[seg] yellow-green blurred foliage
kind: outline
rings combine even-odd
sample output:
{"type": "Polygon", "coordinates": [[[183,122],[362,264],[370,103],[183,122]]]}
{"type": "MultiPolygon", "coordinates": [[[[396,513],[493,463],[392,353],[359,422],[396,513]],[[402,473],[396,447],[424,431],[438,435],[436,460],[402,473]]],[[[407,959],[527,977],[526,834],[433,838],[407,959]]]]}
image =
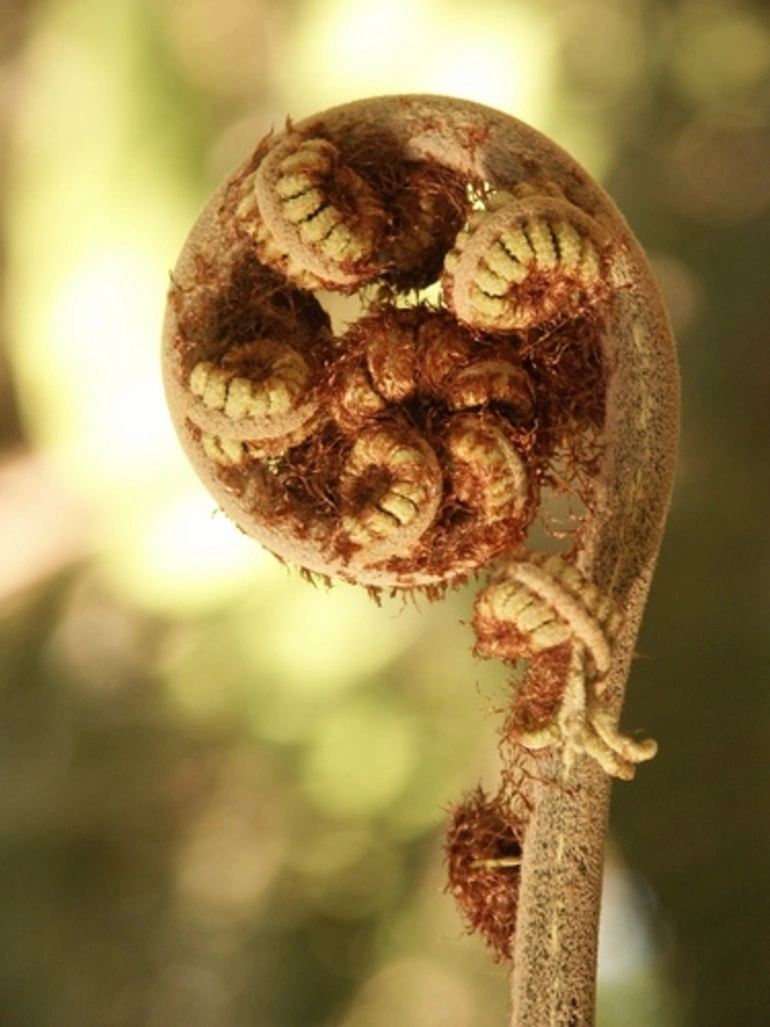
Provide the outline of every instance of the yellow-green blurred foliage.
{"type": "Polygon", "coordinates": [[[435,605],[390,599],[379,608],[352,587],[313,588],[237,532],[216,509],[183,460],[164,409],[158,364],[159,335],[170,268],[203,199],[270,128],[345,100],[379,93],[440,92],[488,102],[538,126],[575,154],[611,191],[651,253],[681,342],[686,420],[676,505],[635,669],[626,721],[660,738],[661,754],[634,785],[616,788],[600,967],[601,1027],[675,1027],[767,1024],[770,896],[768,541],[770,146],[770,24],[765,4],[736,0],[387,0],[0,0],[0,983],[0,1024],[13,1027],[483,1027],[506,1022],[506,975],[464,931],[443,885],[441,829],[448,805],[495,772],[495,710],[504,700],[504,672],[472,659],[468,591],[435,605]]]}

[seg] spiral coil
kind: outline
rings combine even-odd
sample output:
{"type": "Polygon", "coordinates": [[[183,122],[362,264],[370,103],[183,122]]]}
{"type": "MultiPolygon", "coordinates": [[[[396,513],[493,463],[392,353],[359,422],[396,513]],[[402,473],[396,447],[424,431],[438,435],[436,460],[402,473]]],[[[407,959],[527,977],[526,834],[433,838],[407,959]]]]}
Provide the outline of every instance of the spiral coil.
{"type": "MultiPolygon", "coordinates": [[[[570,332],[580,319],[599,325],[608,242],[600,225],[546,176],[490,183],[455,159],[414,152],[375,132],[354,133],[324,117],[266,139],[204,217],[206,234],[217,239],[216,264],[199,244],[170,296],[170,327],[166,334],[167,386],[180,436],[193,462],[228,514],[268,548],[314,572],[375,586],[436,589],[463,579],[496,558],[520,548],[537,511],[540,487],[547,482],[566,430],[549,395],[547,340],[570,332]],[[335,334],[321,299],[334,292],[358,296],[362,314],[346,331],[335,334]]],[[[591,329],[586,361],[597,362],[599,327],[591,329]]],[[[588,411],[578,429],[598,429],[600,418],[588,411]]],[[[560,406],[575,420],[574,396],[564,395],[560,406]]]]}

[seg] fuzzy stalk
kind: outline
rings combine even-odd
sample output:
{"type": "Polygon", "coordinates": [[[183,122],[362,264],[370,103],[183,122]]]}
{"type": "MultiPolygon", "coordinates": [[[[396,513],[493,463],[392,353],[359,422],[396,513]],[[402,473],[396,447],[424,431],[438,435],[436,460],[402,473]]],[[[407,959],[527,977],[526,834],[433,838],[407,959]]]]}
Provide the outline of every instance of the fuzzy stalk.
{"type": "MultiPolygon", "coordinates": [[[[648,266],[635,240],[626,238],[627,261],[632,264],[636,289],[617,292],[615,332],[607,334],[607,358],[614,370],[609,380],[604,459],[599,478],[598,503],[585,529],[577,565],[625,612],[622,624],[614,640],[611,667],[603,685],[615,718],[620,716],[635,645],[664,528],[674,471],[678,429],[678,375],[669,325],[648,266]]],[[[511,983],[512,1014],[510,1027],[590,1027],[594,1024],[598,930],[611,779],[592,759],[580,755],[567,764],[558,752],[550,754],[534,785],[533,808],[524,843],[511,983]]],[[[631,270],[628,265],[620,273],[625,279],[631,270]]]]}

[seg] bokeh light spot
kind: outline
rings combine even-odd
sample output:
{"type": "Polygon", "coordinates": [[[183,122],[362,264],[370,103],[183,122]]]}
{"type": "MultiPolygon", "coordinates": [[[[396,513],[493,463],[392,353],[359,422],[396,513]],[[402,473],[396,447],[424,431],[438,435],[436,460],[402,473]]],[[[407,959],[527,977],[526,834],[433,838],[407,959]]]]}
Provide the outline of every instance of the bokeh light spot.
{"type": "Polygon", "coordinates": [[[315,807],[327,814],[343,817],[355,817],[374,814],[387,808],[397,797],[408,781],[417,756],[417,740],[406,716],[389,704],[368,697],[327,713],[319,718],[316,736],[305,760],[302,788],[315,807]]]}

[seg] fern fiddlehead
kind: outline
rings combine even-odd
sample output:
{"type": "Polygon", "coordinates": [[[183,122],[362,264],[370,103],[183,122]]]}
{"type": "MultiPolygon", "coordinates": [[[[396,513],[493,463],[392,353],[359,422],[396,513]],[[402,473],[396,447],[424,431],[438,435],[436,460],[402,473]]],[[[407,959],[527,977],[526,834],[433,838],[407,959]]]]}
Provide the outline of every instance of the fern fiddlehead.
{"type": "Polygon", "coordinates": [[[617,727],[624,686],[668,505],[676,441],[677,381],[670,331],[658,292],[639,246],[607,197],[563,151],[521,122],[475,104],[419,95],[363,101],[322,113],[261,142],[252,157],[212,198],[193,230],[174,273],[164,336],[164,366],[168,399],[183,447],[222,508],[247,532],[281,557],[317,574],[386,589],[420,589],[433,596],[485,569],[491,576],[477,597],[474,621],[478,654],[531,665],[502,729],[504,783],[496,799],[475,794],[455,815],[447,846],[452,890],[502,958],[514,954],[513,1024],[591,1023],[602,838],[610,775],[629,778],[656,746],[627,738],[617,727]],[[560,554],[529,553],[525,542],[548,484],[578,494],[586,513],[560,554]],[[360,316],[344,330],[334,329],[323,299],[334,292],[358,298],[360,316]],[[486,899],[497,889],[516,895],[503,921],[486,899]]]}

